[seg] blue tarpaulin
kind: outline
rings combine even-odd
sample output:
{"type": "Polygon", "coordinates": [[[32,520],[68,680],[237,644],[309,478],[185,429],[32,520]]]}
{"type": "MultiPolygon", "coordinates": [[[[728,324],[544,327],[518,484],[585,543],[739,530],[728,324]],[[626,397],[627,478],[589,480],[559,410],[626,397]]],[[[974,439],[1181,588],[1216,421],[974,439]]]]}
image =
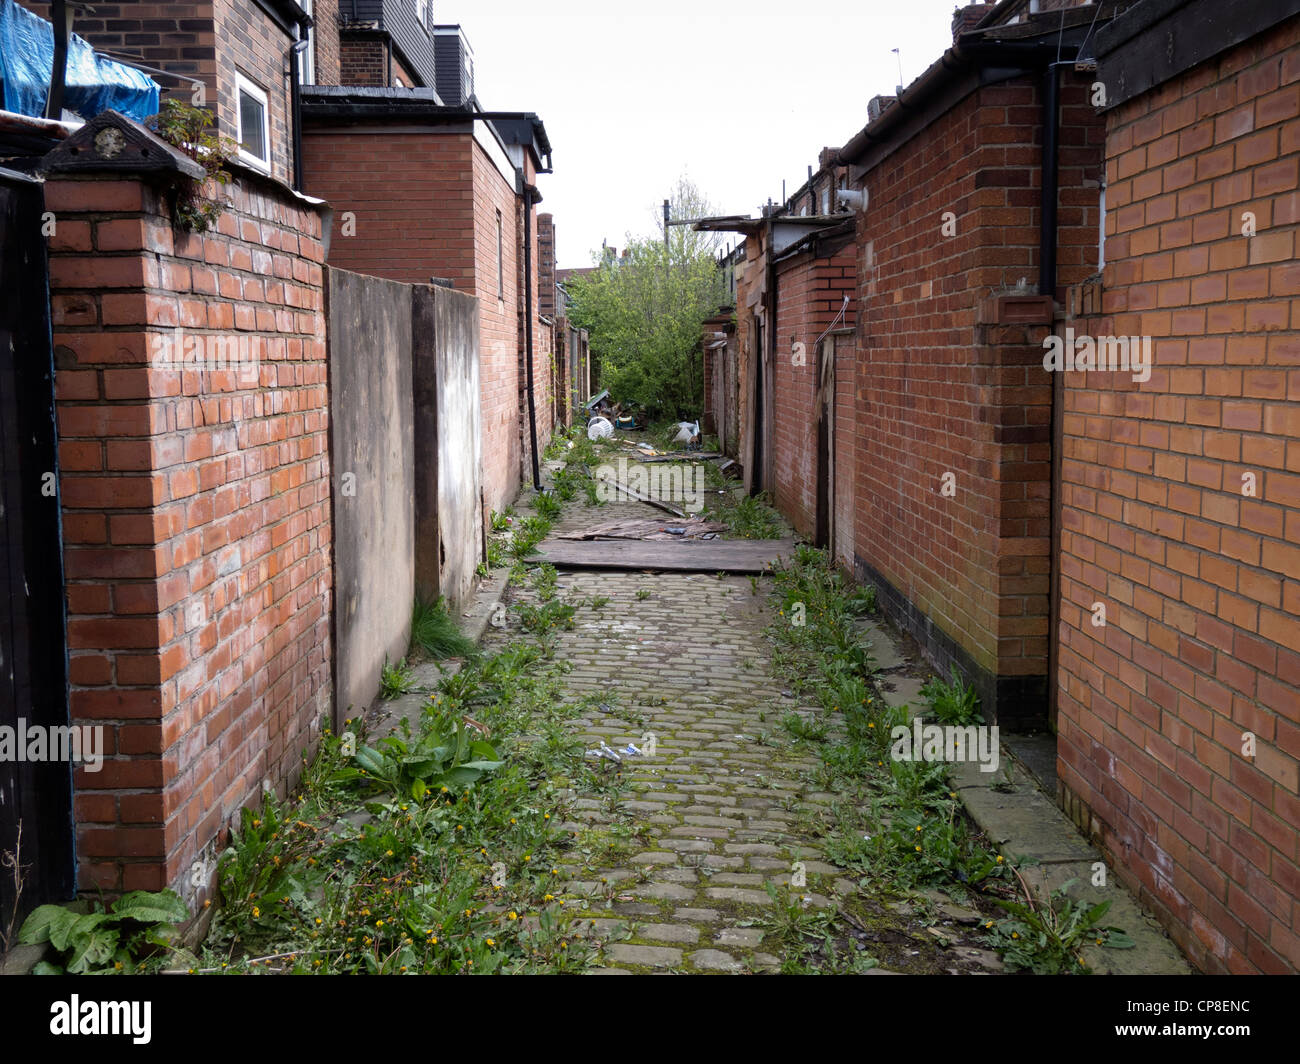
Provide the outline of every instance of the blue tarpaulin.
{"type": "MultiPolygon", "coordinates": [[[[97,54],[90,45],[76,33],[69,35],[63,107],[87,120],[109,108],[140,121],[159,112],[160,87],[146,74],[97,54]]],[[[43,117],[53,67],[54,37],[52,25],[10,0],[0,0],[0,86],[5,110],[33,117],[43,117]]]]}

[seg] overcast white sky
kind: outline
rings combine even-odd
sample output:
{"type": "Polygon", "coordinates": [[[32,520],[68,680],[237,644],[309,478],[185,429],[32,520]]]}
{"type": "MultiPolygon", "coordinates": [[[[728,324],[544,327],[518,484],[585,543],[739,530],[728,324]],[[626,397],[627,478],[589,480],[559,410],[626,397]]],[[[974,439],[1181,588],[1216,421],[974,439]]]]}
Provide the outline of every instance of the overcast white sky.
{"type": "Polygon", "coordinates": [[[622,248],[627,234],[646,235],[654,231],[655,215],[678,175],[685,172],[724,213],[755,214],[760,203],[780,199],[783,178],[790,193],[802,183],[822,146],[839,146],[866,123],[867,100],[876,93],[892,93],[900,77],[892,48],[900,48],[904,85],[917,76],[951,44],[951,17],[957,0],[851,0],[819,5],[767,0],[658,0],[651,15],[619,14],[620,1],[562,0],[434,0],[434,16],[438,24],[460,23],[475,53],[477,93],[485,109],[534,111],[543,119],[554,150],[555,174],[541,177],[542,209],[555,215],[559,267],[587,266],[603,238],[622,248]]]}

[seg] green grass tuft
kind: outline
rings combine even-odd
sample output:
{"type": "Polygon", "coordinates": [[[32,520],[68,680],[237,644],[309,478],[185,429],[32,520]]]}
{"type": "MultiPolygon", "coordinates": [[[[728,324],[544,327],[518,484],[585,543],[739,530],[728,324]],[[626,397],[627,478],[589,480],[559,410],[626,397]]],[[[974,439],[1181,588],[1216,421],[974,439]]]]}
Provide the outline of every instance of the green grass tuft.
{"type": "Polygon", "coordinates": [[[417,599],[412,610],[412,646],[417,647],[433,659],[473,656],[476,649],[475,643],[463,634],[448,612],[444,601],[440,598],[433,603],[417,599]]]}

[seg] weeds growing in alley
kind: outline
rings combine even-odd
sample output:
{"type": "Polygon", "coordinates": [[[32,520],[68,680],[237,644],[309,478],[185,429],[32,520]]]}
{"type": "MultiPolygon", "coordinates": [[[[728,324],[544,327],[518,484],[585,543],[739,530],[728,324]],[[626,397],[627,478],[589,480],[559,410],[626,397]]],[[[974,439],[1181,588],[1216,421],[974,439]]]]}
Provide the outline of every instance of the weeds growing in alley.
{"type": "Polygon", "coordinates": [[[386,658],[382,667],[380,697],[384,700],[392,700],[413,690],[416,683],[414,675],[405,658],[395,664],[391,664],[386,658]]]}
{"type": "Polygon", "coordinates": [[[920,693],[927,701],[933,714],[940,723],[963,726],[982,722],[983,718],[979,708],[979,697],[973,686],[964,683],[953,665],[950,682],[946,682],[937,677],[932,678],[921,688],[920,693]]]}
{"type": "Polygon", "coordinates": [[[454,619],[450,615],[442,598],[431,602],[418,598],[413,605],[411,631],[411,644],[435,660],[472,655],[476,645],[461,633],[454,619]]]}
{"type": "Polygon", "coordinates": [[[533,645],[511,644],[495,655],[481,655],[441,682],[416,724],[372,743],[360,721],[350,721],[344,735],[326,734],[319,754],[306,770],[298,795],[285,803],[266,795],[261,807],[246,810],[219,865],[220,905],[197,969],[206,972],[390,973],[447,973],[470,974],[582,971],[594,954],[590,936],[575,926],[573,905],[566,906],[559,865],[573,837],[560,831],[564,805],[551,779],[576,777],[581,769],[581,746],[564,740],[562,724],[583,709],[563,699],[558,666],[533,645]]]}
{"type": "MultiPolygon", "coordinates": [[[[912,720],[907,708],[887,706],[874,685],[871,655],[854,620],[874,608],[874,594],[847,581],[824,552],[800,545],[789,563],[775,570],[778,621],[769,629],[777,644],[775,663],[801,696],[821,705],[828,721],[838,718],[843,728],[817,728],[799,714],[785,716],[782,727],[796,740],[815,746],[823,764],[812,776],[817,788],[834,795],[829,816],[808,816],[805,828],[818,838],[826,858],[850,873],[874,896],[937,888],[990,909],[999,905],[1011,915],[986,919],[983,929],[1011,969],[1083,972],[1076,949],[1104,916],[1105,907],[1086,908],[1061,896],[1046,902],[1036,899],[1000,854],[970,823],[948,781],[948,765],[942,761],[894,760],[891,756],[891,731],[912,720]]],[[[929,714],[954,725],[979,721],[978,696],[954,674],[951,682],[934,680],[925,687],[929,714]]],[[[1122,948],[1128,940],[1116,929],[1103,929],[1095,935],[1097,943],[1122,948]]]]}
{"type": "Polygon", "coordinates": [[[717,521],[727,525],[730,534],[736,537],[754,539],[769,539],[778,538],[784,533],[784,525],[770,505],[770,501],[764,492],[754,496],[743,496],[737,499],[730,493],[716,496],[718,500],[700,515],[708,520],[717,521]]]}

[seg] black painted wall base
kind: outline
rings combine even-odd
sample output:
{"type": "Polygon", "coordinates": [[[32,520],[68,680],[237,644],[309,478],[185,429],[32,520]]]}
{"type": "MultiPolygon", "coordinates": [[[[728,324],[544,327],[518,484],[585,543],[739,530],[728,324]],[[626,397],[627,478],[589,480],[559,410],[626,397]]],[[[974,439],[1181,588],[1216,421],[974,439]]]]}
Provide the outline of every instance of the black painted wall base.
{"type": "Polygon", "coordinates": [[[874,585],[879,606],[893,622],[917,640],[932,665],[947,680],[954,665],[964,681],[973,685],[977,690],[986,722],[1014,732],[1045,731],[1048,727],[1048,675],[995,675],[978,665],[971,655],[898,590],[877,570],[859,556],[854,556],[854,576],[859,583],[874,585]]]}

